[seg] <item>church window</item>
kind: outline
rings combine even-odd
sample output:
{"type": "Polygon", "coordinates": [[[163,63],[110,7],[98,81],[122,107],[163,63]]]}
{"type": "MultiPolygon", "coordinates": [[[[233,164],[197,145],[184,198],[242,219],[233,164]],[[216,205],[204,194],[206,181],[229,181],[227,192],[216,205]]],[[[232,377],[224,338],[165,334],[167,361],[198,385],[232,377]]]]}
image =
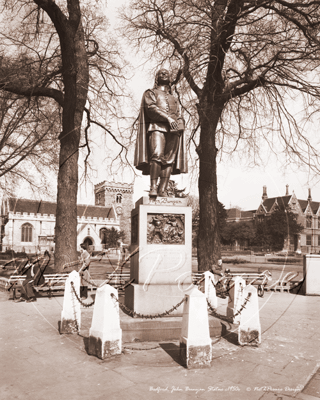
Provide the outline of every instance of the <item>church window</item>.
{"type": "Polygon", "coordinates": [[[90,235],[90,228],[88,228],[87,231],[87,235],[90,235]]]}
{"type": "Polygon", "coordinates": [[[120,193],[119,192],[116,196],[116,203],[120,203],[118,204],[122,203],[122,194],[120,193]]]}
{"type": "Polygon", "coordinates": [[[32,242],[32,232],[33,228],[31,224],[27,223],[26,223],[22,225],[21,230],[21,242],[32,242]]]}

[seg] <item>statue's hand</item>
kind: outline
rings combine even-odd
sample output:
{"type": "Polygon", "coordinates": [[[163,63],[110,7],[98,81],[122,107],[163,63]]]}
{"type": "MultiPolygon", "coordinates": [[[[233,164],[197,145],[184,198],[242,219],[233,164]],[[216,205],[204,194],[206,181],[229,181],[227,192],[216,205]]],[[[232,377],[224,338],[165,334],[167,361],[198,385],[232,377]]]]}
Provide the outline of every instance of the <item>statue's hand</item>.
{"type": "Polygon", "coordinates": [[[178,130],[178,125],[177,120],[176,122],[173,118],[169,117],[168,116],[168,121],[171,129],[174,130],[178,130]]]}

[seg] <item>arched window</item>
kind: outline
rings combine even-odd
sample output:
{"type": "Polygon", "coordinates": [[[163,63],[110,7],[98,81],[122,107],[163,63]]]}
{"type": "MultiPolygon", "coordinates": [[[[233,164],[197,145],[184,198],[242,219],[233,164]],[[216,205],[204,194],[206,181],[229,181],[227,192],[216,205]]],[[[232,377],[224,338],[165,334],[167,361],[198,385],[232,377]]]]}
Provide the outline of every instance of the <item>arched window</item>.
{"type": "Polygon", "coordinates": [[[26,223],[22,225],[21,230],[21,242],[32,242],[32,232],[33,228],[31,224],[30,223],[26,223]]]}
{"type": "Polygon", "coordinates": [[[116,203],[121,203],[122,201],[122,194],[120,193],[119,192],[116,196],[116,203]]]}

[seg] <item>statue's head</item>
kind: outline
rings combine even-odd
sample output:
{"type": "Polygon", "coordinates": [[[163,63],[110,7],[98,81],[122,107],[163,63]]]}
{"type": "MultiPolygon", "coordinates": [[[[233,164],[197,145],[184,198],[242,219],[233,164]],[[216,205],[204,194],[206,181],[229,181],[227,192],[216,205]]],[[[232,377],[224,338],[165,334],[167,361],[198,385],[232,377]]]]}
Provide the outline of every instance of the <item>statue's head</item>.
{"type": "Polygon", "coordinates": [[[155,87],[159,86],[160,85],[166,85],[170,86],[171,82],[171,78],[170,74],[168,70],[164,68],[162,68],[156,73],[155,82],[155,87]]]}

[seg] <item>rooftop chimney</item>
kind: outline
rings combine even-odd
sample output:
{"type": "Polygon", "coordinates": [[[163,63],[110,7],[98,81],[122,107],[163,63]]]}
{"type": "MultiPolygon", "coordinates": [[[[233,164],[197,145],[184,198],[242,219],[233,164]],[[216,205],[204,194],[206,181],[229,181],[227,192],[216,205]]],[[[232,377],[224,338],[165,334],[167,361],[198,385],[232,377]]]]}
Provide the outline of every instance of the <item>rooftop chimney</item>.
{"type": "Polygon", "coordinates": [[[311,190],[311,188],[309,188],[308,191],[308,201],[312,201],[311,190]]]}
{"type": "Polygon", "coordinates": [[[267,187],[265,186],[263,186],[263,192],[262,199],[263,201],[268,198],[267,191],[267,187]]]}
{"type": "Polygon", "coordinates": [[[289,196],[289,186],[287,183],[286,188],[286,196],[289,196]]]}

